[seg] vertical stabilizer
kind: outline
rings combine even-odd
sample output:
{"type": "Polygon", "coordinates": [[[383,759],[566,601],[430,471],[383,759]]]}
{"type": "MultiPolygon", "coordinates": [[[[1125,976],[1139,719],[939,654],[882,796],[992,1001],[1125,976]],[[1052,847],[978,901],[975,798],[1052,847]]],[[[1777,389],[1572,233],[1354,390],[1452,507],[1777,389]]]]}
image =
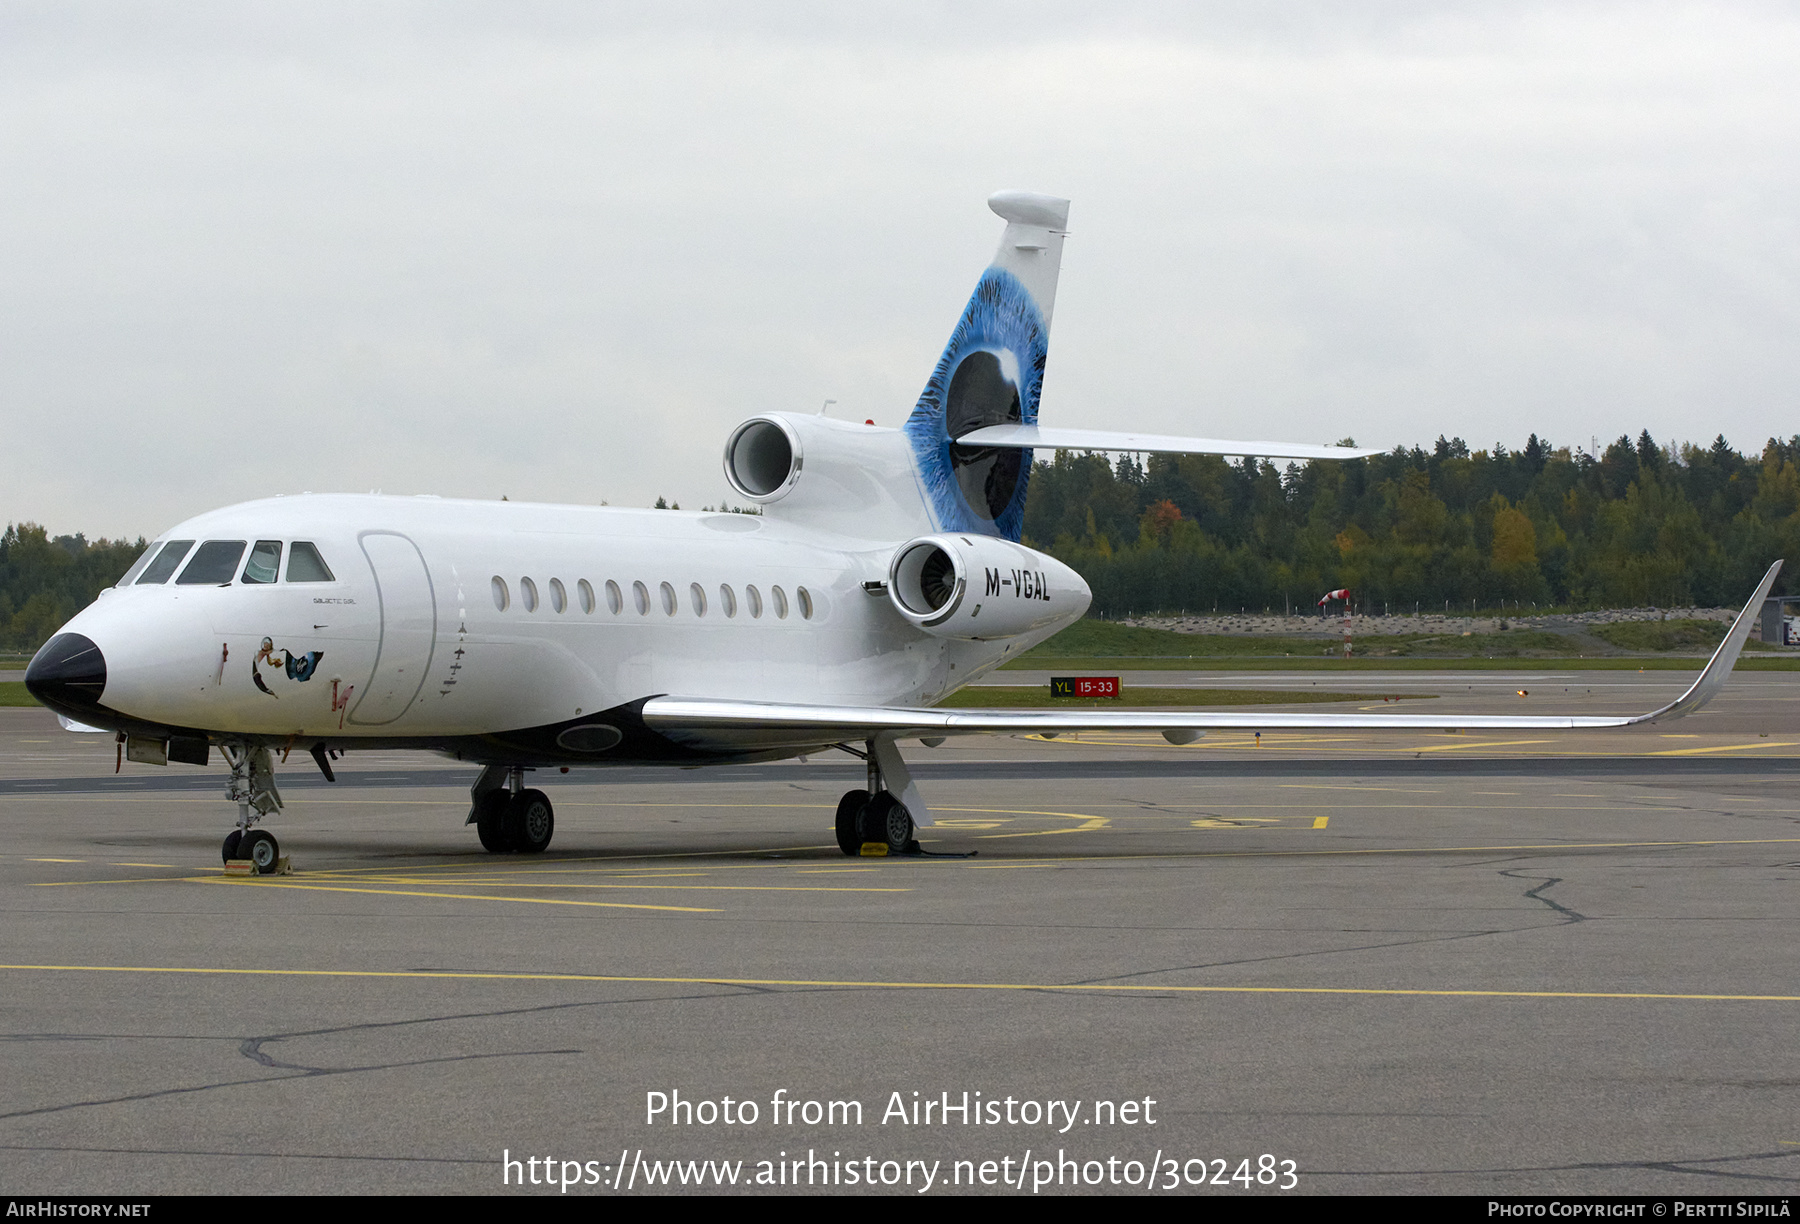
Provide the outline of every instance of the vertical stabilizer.
{"type": "Polygon", "coordinates": [[[1069,201],[1029,192],[1002,190],[989,198],[989,207],[1007,222],[998,252],[982,276],[905,427],[925,497],[939,529],[1020,538],[1032,453],[1028,450],[957,445],[956,439],[983,426],[1036,423],[1069,201]]]}
{"type": "Polygon", "coordinates": [[[1031,295],[1040,313],[1044,330],[1048,332],[1052,315],[1070,201],[1023,191],[1000,191],[989,197],[989,208],[1008,222],[991,267],[1011,273],[1031,295]]]}

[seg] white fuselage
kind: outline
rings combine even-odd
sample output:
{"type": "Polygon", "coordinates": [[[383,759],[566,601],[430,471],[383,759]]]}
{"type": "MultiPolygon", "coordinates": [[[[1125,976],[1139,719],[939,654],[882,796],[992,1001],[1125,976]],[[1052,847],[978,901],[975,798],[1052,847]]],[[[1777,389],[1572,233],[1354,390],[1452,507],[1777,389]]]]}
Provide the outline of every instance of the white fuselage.
{"type": "Polygon", "coordinates": [[[1056,566],[1061,597],[1043,627],[999,641],[950,640],[919,630],[865,584],[883,582],[899,539],[872,540],[764,516],[385,496],[307,495],[247,503],[198,516],[165,533],[164,539],[282,542],[284,579],[266,584],[135,583],[110,590],[64,628],[92,639],[106,656],[105,708],[136,720],[219,736],[422,744],[558,724],[661,694],[855,705],[929,705],[1082,614],[1089,595],[1077,576],[1056,566]],[[285,567],[297,540],[313,544],[331,571],[331,581],[287,581],[285,567]]]}

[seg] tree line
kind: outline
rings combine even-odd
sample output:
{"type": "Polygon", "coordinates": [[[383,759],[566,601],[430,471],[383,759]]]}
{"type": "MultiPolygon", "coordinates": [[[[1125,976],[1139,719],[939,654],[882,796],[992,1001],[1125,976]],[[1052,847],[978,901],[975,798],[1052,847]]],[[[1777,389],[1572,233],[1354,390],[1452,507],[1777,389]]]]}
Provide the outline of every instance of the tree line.
{"type": "Polygon", "coordinates": [[[0,536],[0,652],[33,652],[63,624],[96,598],[101,590],[116,583],[146,546],[146,540],[88,540],[81,534],[50,537],[43,527],[29,523],[9,525],[0,536]]]}
{"type": "MultiPolygon", "coordinates": [[[[1456,438],[1354,461],[1289,464],[1199,456],[1118,457],[1064,452],[1034,465],[1025,517],[1025,542],[1070,563],[1092,586],[1096,614],[1294,608],[1307,611],[1325,591],[1348,587],[1360,608],[1371,612],[1513,607],[1729,606],[1741,602],[1772,559],[1800,557],[1800,436],[1767,442],[1760,455],[1741,455],[1720,436],[1708,447],[1659,445],[1646,429],[1635,442],[1622,436],[1597,455],[1550,445],[1533,434],[1522,449],[1475,450],[1456,438]]],[[[1795,590],[1785,573],[1776,592],[1795,590]]]]}

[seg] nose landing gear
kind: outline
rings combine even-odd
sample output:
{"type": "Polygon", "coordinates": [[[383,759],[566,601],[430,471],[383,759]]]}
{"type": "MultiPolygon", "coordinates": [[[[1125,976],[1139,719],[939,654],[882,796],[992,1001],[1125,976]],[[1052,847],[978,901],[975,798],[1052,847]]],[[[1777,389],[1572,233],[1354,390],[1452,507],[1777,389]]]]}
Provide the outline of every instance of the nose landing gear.
{"type": "Polygon", "coordinates": [[[274,782],[272,758],[268,747],[260,745],[226,743],[220,747],[232,771],[225,797],[239,805],[238,827],[225,837],[221,849],[223,862],[250,859],[258,874],[272,874],[277,870],[280,860],[279,843],[267,830],[252,829],[252,825],[263,817],[282,809],[283,802],[274,782]]]}

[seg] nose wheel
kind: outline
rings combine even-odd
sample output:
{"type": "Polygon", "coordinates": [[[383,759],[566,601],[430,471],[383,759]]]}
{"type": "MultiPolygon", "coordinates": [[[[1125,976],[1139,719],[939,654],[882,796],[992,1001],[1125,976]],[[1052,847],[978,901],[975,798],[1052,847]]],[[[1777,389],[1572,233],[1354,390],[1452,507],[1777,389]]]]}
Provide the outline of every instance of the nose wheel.
{"type": "Polygon", "coordinates": [[[249,860],[253,865],[257,874],[272,874],[277,868],[280,858],[279,844],[274,835],[265,830],[253,829],[246,833],[240,830],[234,830],[226,836],[221,848],[223,861],[227,863],[236,860],[249,860]]]}

